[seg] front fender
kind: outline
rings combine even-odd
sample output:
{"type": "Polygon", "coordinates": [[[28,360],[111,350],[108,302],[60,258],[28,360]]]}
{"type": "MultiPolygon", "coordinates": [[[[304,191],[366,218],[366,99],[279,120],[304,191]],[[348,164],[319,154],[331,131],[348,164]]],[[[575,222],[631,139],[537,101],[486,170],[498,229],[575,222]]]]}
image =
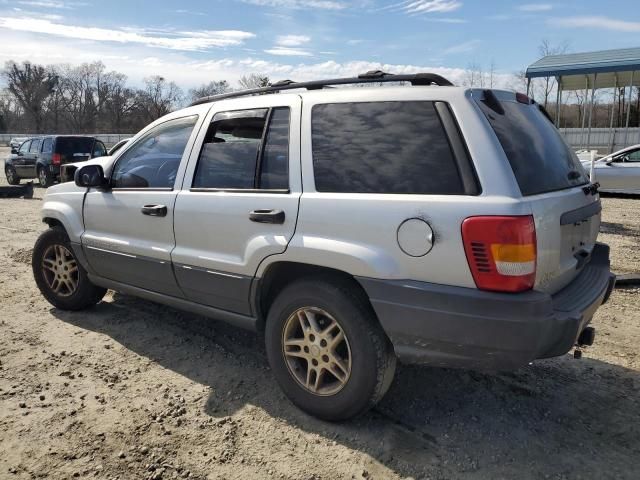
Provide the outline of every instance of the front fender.
{"type": "Polygon", "coordinates": [[[52,219],[60,222],[65,229],[71,242],[80,243],[84,227],[82,216],[82,209],[83,205],[84,191],[79,192],[60,194],[49,194],[45,197],[41,211],[41,216],[43,220],[52,219]],[[55,198],[59,195],[65,198],[55,198]]]}

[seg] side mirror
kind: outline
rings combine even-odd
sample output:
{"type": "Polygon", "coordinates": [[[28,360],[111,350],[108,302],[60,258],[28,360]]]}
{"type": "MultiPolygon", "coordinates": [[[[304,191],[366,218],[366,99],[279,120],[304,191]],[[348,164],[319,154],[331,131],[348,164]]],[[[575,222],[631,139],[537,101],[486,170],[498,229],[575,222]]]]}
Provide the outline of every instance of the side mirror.
{"type": "Polygon", "coordinates": [[[104,175],[103,167],[99,165],[86,165],[78,169],[77,169],[74,176],[74,180],[77,186],[84,187],[108,187],[108,182],[104,175]]]}
{"type": "Polygon", "coordinates": [[[11,149],[11,153],[14,154],[18,153],[18,148],[14,146],[12,146],[11,149]]]}

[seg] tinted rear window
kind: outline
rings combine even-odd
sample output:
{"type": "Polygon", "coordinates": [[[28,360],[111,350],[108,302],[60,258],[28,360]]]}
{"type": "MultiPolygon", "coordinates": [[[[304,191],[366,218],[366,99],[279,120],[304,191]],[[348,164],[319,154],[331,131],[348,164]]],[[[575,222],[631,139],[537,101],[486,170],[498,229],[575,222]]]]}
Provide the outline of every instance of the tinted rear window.
{"type": "Polygon", "coordinates": [[[78,137],[60,137],[56,139],[55,152],[66,156],[71,157],[75,154],[91,154],[94,142],[94,138],[78,137]]]}
{"type": "Polygon", "coordinates": [[[322,192],[378,193],[401,194],[464,194],[464,188],[445,132],[432,102],[365,102],[315,105],[312,111],[312,131],[313,161],[316,190],[322,192]]]}
{"type": "Polygon", "coordinates": [[[493,109],[484,101],[477,102],[489,121],[509,161],[523,195],[532,195],[569,188],[587,183],[588,179],[576,155],[567,144],[558,130],[543,114],[537,105],[528,105],[514,101],[500,100],[499,104],[505,112],[498,112],[499,108],[493,109]]]}

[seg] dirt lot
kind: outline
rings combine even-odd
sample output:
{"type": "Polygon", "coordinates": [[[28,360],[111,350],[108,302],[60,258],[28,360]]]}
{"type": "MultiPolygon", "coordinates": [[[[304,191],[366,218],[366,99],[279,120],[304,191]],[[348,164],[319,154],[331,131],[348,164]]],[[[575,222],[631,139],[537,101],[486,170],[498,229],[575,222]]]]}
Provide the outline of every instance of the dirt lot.
{"type": "MultiPolygon", "coordinates": [[[[320,422],[298,411],[281,394],[269,370],[260,340],[248,333],[132,297],[112,294],[91,311],[72,313],[55,310],[37,292],[29,266],[32,245],[43,226],[38,219],[43,189],[36,188],[34,200],[0,198],[0,478],[174,478],[375,479],[398,478],[529,479],[602,478],[637,479],[640,475],[640,361],[636,348],[640,339],[640,289],[618,289],[596,316],[597,340],[579,362],[569,356],[538,362],[517,372],[496,374],[400,366],[392,389],[376,410],[353,422],[337,425],[320,422]]],[[[602,240],[612,245],[614,269],[618,272],[640,272],[640,199],[605,198],[602,240]]]]}

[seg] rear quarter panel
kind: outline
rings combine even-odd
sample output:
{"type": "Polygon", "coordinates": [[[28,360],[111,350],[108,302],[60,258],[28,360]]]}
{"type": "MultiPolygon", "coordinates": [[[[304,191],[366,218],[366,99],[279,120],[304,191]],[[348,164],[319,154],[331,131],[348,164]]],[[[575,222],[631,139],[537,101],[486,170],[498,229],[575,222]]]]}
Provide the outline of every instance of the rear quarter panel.
{"type": "Polygon", "coordinates": [[[478,215],[531,215],[530,206],[521,202],[519,190],[497,141],[487,129],[470,99],[470,92],[460,88],[436,87],[349,88],[334,92],[311,92],[303,95],[301,162],[302,166],[303,192],[296,232],[285,253],[265,260],[258,272],[258,276],[274,261],[292,261],[330,267],[358,276],[385,279],[409,279],[474,288],[475,284],[468,266],[462,242],[461,225],[466,217],[478,215]],[[458,121],[482,187],[482,193],[477,196],[453,195],[423,195],[324,193],[316,192],[313,171],[311,133],[311,109],[317,104],[356,101],[440,101],[448,103],[458,121]],[[430,252],[421,257],[410,257],[400,249],[397,239],[397,231],[402,222],[411,218],[419,218],[428,222],[434,233],[434,245],[430,252]]]}

